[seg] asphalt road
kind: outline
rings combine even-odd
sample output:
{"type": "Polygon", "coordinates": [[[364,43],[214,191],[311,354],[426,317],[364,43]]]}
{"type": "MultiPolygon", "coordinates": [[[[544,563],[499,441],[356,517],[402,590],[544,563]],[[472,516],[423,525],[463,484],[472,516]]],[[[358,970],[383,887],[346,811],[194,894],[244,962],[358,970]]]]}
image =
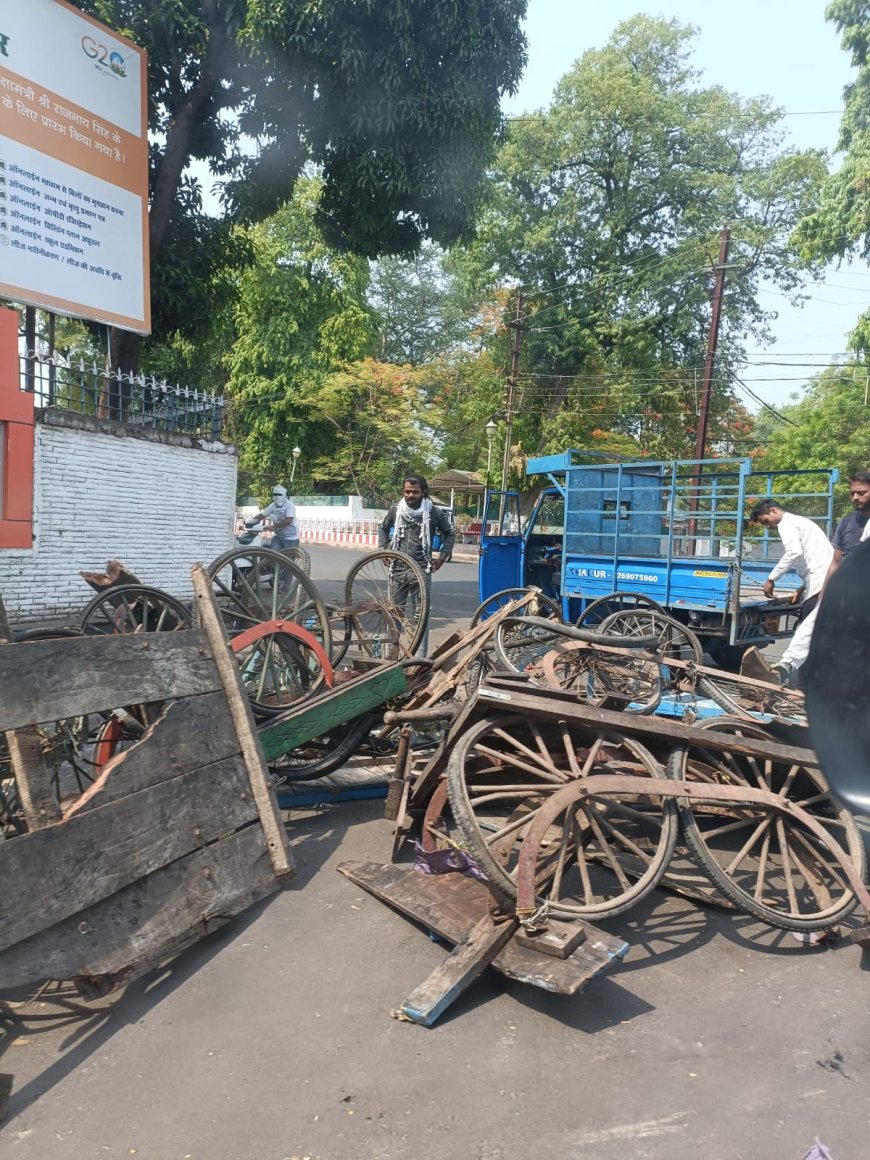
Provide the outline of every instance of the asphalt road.
{"type": "MultiPolygon", "coordinates": [[[[446,951],[423,931],[357,889],[334,870],[344,859],[387,861],[392,837],[377,800],[295,813],[288,826],[299,872],[283,892],[113,999],[91,1007],[71,1004],[73,995],[53,993],[6,1018],[0,1071],[15,1073],[15,1089],[0,1140],[2,1155],[23,1160],[292,1160],[529,1160],[802,1160],[818,1136],[837,1160],[864,1160],[870,1122],[870,1020],[860,951],[846,942],[811,949],[748,919],[657,892],[628,915],[605,925],[632,945],[626,962],[573,998],[556,996],[486,973],[431,1031],[396,1021],[389,1014],[442,960],[446,951]]],[[[434,579],[436,629],[444,632],[476,607],[472,565],[455,564],[434,579]]],[[[315,549],[314,575],[338,584],[352,553],[315,549]]]]}

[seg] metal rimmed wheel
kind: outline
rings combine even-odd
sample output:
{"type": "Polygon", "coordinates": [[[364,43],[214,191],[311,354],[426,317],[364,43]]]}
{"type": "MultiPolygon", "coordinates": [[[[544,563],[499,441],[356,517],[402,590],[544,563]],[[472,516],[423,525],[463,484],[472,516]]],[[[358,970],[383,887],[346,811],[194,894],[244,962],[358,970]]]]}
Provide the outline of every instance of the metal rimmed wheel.
{"type": "MultiPolygon", "coordinates": [[[[459,739],[448,764],[447,785],[452,814],[469,850],[496,893],[509,900],[516,899],[520,853],[526,833],[541,809],[573,782],[604,772],[663,779],[664,770],[644,747],[628,738],[617,738],[577,724],[495,715],[483,719],[459,739]]],[[[548,828],[535,854],[538,903],[555,917],[602,919],[622,914],[652,890],[664,872],[676,842],[678,823],[674,803],[636,795],[618,800],[587,799],[574,801],[548,828]]]]}
{"type": "Polygon", "coordinates": [[[352,630],[352,645],[364,655],[381,660],[403,660],[413,656],[424,635],[429,615],[429,595],[427,579],[422,570],[411,558],[401,553],[386,549],[368,554],[354,564],[347,575],[345,583],[346,606],[341,612],[350,622],[352,630]]]}
{"type": "Polygon", "coordinates": [[[97,594],[86,607],[82,616],[81,631],[87,635],[107,635],[185,630],[191,627],[191,613],[182,603],[167,593],[152,587],[136,584],[125,584],[111,587],[97,594]]]}
{"type": "Polygon", "coordinates": [[[324,682],[331,686],[333,682],[333,669],[328,657],[316,638],[306,630],[293,622],[274,621],[254,626],[234,638],[231,647],[239,667],[240,677],[256,715],[263,717],[275,716],[319,689],[324,682]]]}
{"type": "Polygon", "coordinates": [[[654,712],[661,700],[662,684],[660,669],[656,661],[644,656],[633,657],[577,643],[569,643],[561,652],[548,654],[541,660],[541,672],[544,682],[550,687],[572,692],[581,700],[593,706],[619,708],[631,713],[646,714],[654,712]]]}
{"type": "Polygon", "coordinates": [[[730,675],[716,676],[704,675],[698,682],[700,691],[729,713],[747,721],[758,721],[759,717],[772,717],[790,721],[795,724],[807,725],[807,720],[803,693],[798,690],[791,690],[772,683],[746,679],[730,675]]]}
{"type": "MultiPolygon", "coordinates": [[[[857,901],[842,869],[823,840],[800,819],[784,810],[761,804],[680,799],[680,814],[687,846],[721,892],[744,911],[776,927],[798,931],[827,930],[849,914],[857,901]]],[[[669,761],[669,775],[680,780],[768,790],[784,802],[804,808],[849,856],[862,878],[865,872],[865,852],[860,832],[852,816],[834,801],[820,770],[785,760],[741,754],[737,748],[725,751],[694,744],[674,750],[669,761]]],[[[707,723],[704,728],[740,738],[772,740],[759,724],[721,718],[707,723]]]]}
{"type": "MultiPolygon", "coordinates": [[[[470,627],[473,628],[493,615],[508,604],[528,596],[533,590],[529,588],[508,588],[495,593],[480,604],[472,617],[470,627]]],[[[532,601],[516,612],[516,616],[529,615],[563,622],[561,610],[558,602],[539,591],[532,601]]]]}
{"type": "Polygon", "coordinates": [[[653,599],[641,593],[616,591],[591,602],[575,622],[575,627],[595,627],[617,612],[644,609],[650,609],[666,615],[664,608],[653,599]]]}
{"type": "Polygon", "coordinates": [[[323,602],[313,582],[285,554],[262,548],[242,548],[229,551],[212,562],[208,569],[218,607],[231,641],[254,625],[269,621],[291,621],[311,633],[328,655],[331,647],[329,619],[323,602]]]}

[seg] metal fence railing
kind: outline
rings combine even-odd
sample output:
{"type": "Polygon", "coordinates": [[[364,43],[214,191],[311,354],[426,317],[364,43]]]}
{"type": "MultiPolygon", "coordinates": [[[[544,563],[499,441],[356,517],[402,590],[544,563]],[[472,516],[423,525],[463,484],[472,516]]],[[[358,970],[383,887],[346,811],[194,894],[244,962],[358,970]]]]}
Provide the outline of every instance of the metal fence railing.
{"type": "Polygon", "coordinates": [[[221,437],[226,400],[220,395],[171,384],[148,375],[117,372],[95,363],[87,364],[81,359],[76,362],[57,356],[49,357],[30,351],[20,356],[20,388],[35,395],[35,406],[65,410],[101,419],[119,420],[131,425],[216,440],[221,437]]]}

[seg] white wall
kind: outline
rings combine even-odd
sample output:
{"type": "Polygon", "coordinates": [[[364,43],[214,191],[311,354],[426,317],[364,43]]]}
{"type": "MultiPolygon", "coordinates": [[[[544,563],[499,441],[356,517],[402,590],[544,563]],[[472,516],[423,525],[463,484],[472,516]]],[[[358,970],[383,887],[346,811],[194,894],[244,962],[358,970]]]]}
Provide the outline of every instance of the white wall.
{"type": "Polygon", "coordinates": [[[63,412],[48,411],[36,424],[34,498],[35,540],[33,549],[0,549],[0,588],[13,629],[32,622],[59,620],[75,624],[94,591],[78,576],[80,571],[103,571],[109,559],[120,559],[143,583],[163,589],[184,600],[191,595],[190,566],[197,561],[207,563],[232,546],[237,460],[233,446],[133,428],[63,412]]]}

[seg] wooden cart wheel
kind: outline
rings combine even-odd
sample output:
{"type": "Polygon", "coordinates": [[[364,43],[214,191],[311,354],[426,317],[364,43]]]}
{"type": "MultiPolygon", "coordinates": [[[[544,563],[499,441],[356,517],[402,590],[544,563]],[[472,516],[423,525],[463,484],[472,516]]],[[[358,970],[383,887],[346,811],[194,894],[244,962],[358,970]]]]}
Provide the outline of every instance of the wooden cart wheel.
{"type": "Polygon", "coordinates": [[[86,635],[105,634],[109,635],[148,632],[173,631],[190,629],[192,620],[190,612],[180,601],[159,589],[137,584],[125,584],[111,587],[97,594],[86,607],[82,617],[81,630],[86,635]]]}
{"type": "Polygon", "coordinates": [[[231,640],[255,624],[275,620],[291,621],[310,632],[329,656],[331,645],[329,619],[323,602],[311,579],[283,553],[261,548],[242,548],[229,551],[212,562],[208,569],[219,611],[231,640]]]}
{"type": "Polygon", "coordinates": [[[662,684],[660,669],[656,661],[645,656],[634,657],[611,654],[602,649],[570,643],[560,652],[553,652],[542,659],[540,668],[543,680],[550,687],[572,692],[581,700],[593,706],[618,708],[632,713],[647,714],[654,712],[661,700],[662,684]]]}
{"type": "Polygon", "coordinates": [[[749,682],[740,680],[738,676],[713,677],[705,675],[699,678],[698,686],[700,691],[729,713],[749,722],[758,721],[760,717],[777,718],[801,725],[808,725],[803,692],[784,688],[774,683],[749,682]]]}
{"type": "Polygon", "coordinates": [[[335,677],[328,657],[315,636],[293,622],[274,621],[253,626],[232,639],[231,647],[239,667],[240,678],[256,715],[266,717],[278,715],[294,704],[317,691],[324,682],[331,688],[335,677]]]}
{"type": "MultiPolygon", "coordinates": [[[[857,903],[841,868],[817,836],[792,815],[755,803],[745,805],[680,799],[680,814],[687,845],[722,893],[744,911],[776,927],[798,931],[823,930],[836,925],[857,903]]],[[[674,749],[669,762],[669,775],[678,779],[766,789],[812,813],[850,857],[862,878],[865,872],[865,852],[860,832],[850,813],[836,804],[820,771],[812,767],[704,748],[700,743],[674,749]]],[[[706,723],[705,728],[763,740],[771,736],[759,724],[720,718],[706,723]]]]}
{"type": "MultiPolygon", "coordinates": [[[[469,850],[497,895],[510,900],[516,899],[518,861],[523,838],[541,806],[573,780],[604,772],[663,777],[665,772],[645,748],[631,739],[608,736],[591,727],[495,714],[482,720],[460,738],[449,759],[447,782],[451,810],[469,850]]],[[[623,913],[653,889],[663,874],[677,839],[678,822],[675,804],[662,799],[633,797],[607,801],[589,798],[575,802],[549,827],[537,855],[538,900],[554,917],[604,919],[623,913]]]]}
{"type": "Polygon", "coordinates": [[[352,624],[353,645],[363,654],[379,660],[403,660],[413,656],[425,632],[429,613],[429,595],[425,575],[415,561],[400,552],[382,550],[368,554],[354,564],[346,577],[345,588],[346,608],[342,611],[352,624]]]}
{"type": "MultiPolygon", "coordinates": [[[[529,595],[531,588],[508,588],[495,593],[480,604],[472,617],[470,627],[473,628],[493,615],[510,602],[521,599],[529,595]]],[[[562,623],[563,619],[560,606],[557,601],[539,592],[533,601],[517,611],[516,616],[530,615],[553,620],[562,623]]]]}
{"type": "Polygon", "coordinates": [[[595,627],[617,612],[641,609],[650,609],[666,615],[664,608],[653,599],[641,593],[618,591],[592,601],[578,618],[575,623],[576,627],[595,627]]]}

